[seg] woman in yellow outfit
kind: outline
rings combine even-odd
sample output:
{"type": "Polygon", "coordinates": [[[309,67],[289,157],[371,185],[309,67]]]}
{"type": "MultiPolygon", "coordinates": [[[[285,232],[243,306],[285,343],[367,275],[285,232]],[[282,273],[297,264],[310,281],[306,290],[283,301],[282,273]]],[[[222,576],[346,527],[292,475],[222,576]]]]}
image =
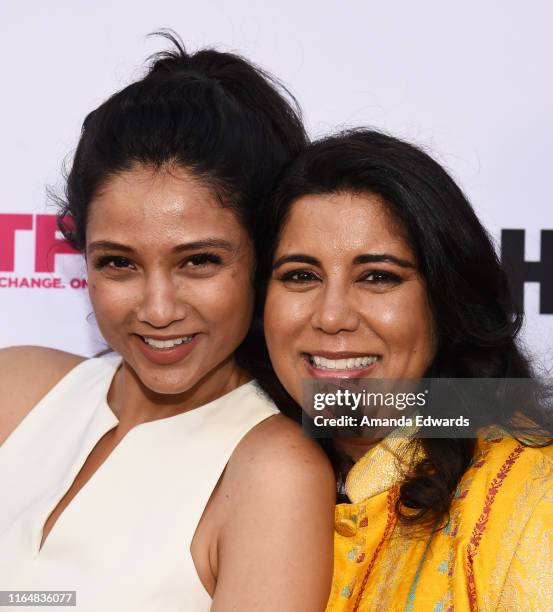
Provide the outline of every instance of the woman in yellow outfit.
{"type": "Polygon", "coordinates": [[[525,447],[499,430],[489,428],[478,440],[473,462],[465,472],[453,495],[447,524],[443,529],[413,532],[413,526],[401,524],[396,517],[395,506],[402,477],[396,466],[397,449],[383,442],[358,461],[350,472],[346,481],[346,492],[352,503],[339,504],[336,509],[334,579],[328,610],[334,612],[361,610],[416,610],[438,612],[477,610],[543,611],[553,609],[553,454],[550,447],[539,449],[525,447]]]}
{"type": "MultiPolygon", "coordinates": [[[[305,380],[323,384],[331,379],[533,379],[533,368],[516,341],[522,319],[490,239],[463,194],[442,167],[416,147],[375,131],[356,130],[313,143],[288,169],[259,230],[264,246],[257,269],[265,299],[264,326],[270,358],[282,387],[260,372],[258,379],[280,406],[302,404],[305,380]]],[[[545,400],[529,394],[527,402],[474,403],[471,399],[454,399],[448,409],[477,423],[472,437],[432,438],[427,428],[361,437],[339,437],[322,442],[335,462],[341,501],[336,507],[334,575],[327,612],[408,610],[438,612],[485,610],[553,610],[553,449],[550,445],[551,415],[544,407],[545,400]]]]}

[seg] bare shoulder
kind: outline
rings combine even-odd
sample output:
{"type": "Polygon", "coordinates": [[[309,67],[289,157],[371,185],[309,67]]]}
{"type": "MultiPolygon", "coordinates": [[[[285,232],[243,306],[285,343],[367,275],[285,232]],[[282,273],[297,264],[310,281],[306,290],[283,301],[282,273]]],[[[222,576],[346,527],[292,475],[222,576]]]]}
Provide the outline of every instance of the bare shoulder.
{"type": "Polygon", "coordinates": [[[231,517],[231,522],[235,523],[256,512],[262,514],[275,525],[287,517],[283,524],[290,520],[301,520],[314,515],[333,519],[336,490],[336,478],[329,459],[315,440],[306,436],[300,426],[284,415],[275,415],[262,422],[247,433],[236,448],[228,463],[222,483],[231,517]]]}
{"type": "Polygon", "coordinates": [[[307,437],[299,425],[284,415],[276,415],[263,421],[249,431],[243,438],[231,457],[227,470],[235,485],[240,487],[243,482],[246,487],[253,482],[263,482],[268,478],[272,488],[279,482],[288,489],[297,486],[303,486],[309,483],[318,484],[335,492],[335,477],[330,462],[321,448],[314,439],[307,437]]]}
{"type": "Polygon", "coordinates": [[[0,349],[0,445],[43,396],[69,371],[86,358],[54,349],[31,346],[19,346],[0,349]]]}
{"type": "Polygon", "coordinates": [[[221,483],[221,492],[226,509],[217,538],[218,561],[217,580],[213,601],[213,612],[242,610],[270,612],[319,612],[325,608],[331,582],[334,520],[335,480],[331,465],[316,441],[305,436],[300,426],[284,416],[277,415],[264,420],[246,434],[232,455],[221,483]]]}

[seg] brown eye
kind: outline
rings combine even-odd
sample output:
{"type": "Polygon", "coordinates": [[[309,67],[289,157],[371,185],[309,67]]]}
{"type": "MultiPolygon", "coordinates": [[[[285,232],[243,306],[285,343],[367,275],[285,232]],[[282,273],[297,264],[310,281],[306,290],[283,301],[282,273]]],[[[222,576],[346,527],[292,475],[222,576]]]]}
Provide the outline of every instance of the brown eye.
{"type": "Polygon", "coordinates": [[[132,265],[131,261],[125,257],[121,256],[103,256],[98,259],[95,263],[95,268],[100,269],[104,268],[119,269],[126,269],[131,267],[132,265]]]}
{"type": "Polygon", "coordinates": [[[403,281],[402,280],[401,277],[393,273],[387,271],[377,270],[372,271],[367,273],[359,280],[372,284],[397,284],[403,281]]]}
{"type": "Polygon", "coordinates": [[[293,271],[287,272],[280,277],[281,282],[297,283],[299,284],[303,283],[307,283],[319,280],[319,279],[313,272],[305,270],[297,270],[293,271]]]}
{"type": "Polygon", "coordinates": [[[184,263],[184,267],[198,267],[210,265],[218,265],[222,263],[221,257],[215,254],[211,253],[199,253],[192,256],[186,259],[184,263]]]}

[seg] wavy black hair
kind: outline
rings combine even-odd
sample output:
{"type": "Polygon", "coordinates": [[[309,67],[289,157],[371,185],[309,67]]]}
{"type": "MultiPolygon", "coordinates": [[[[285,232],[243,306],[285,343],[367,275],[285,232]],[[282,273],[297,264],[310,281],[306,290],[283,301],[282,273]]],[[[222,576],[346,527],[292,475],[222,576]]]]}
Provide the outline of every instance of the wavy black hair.
{"type": "Polygon", "coordinates": [[[168,30],[154,33],[169,40],[173,48],[151,56],[146,76],[129,85],[109,98],[85,118],[76,152],[66,182],[65,197],[60,201],[58,224],[66,239],[80,252],[85,249],[87,216],[91,201],[108,179],[138,163],[158,169],[173,163],[184,168],[214,191],[222,205],[232,208],[251,233],[259,206],[265,201],[284,165],[305,146],[306,136],[298,104],[288,90],[266,72],[240,56],[211,49],[188,53],[178,35],[168,30]]]}
{"type": "MultiPolygon", "coordinates": [[[[258,274],[259,305],[263,302],[280,233],[295,201],[304,196],[338,193],[375,194],[381,196],[390,214],[399,222],[416,257],[419,270],[425,281],[437,337],[437,349],[434,360],[424,376],[430,378],[533,378],[532,366],[517,340],[523,317],[512,298],[507,277],[501,265],[490,238],[464,194],[447,172],[427,154],[417,147],[378,131],[355,129],[325,138],[310,145],[290,166],[278,186],[256,230],[259,250],[258,274]]],[[[424,446],[425,459],[416,464],[401,486],[398,512],[405,521],[439,521],[447,516],[452,494],[473,456],[475,440],[466,438],[436,439],[415,439],[412,444],[424,446]]],[[[258,379],[269,394],[291,413],[294,402],[267,366],[268,355],[262,343],[262,309],[257,309],[253,331],[258,334],[256,342],[250,342],[251,359],[256,365],[258,379]]],[[[530,432],[548,435],[551,430],[551,414],[544,412],[542,404],[524,407],[525,415],[540,427],[530,427],[530,432]]],[[[518,429],[513,425],[512,414],[506,413],[503,421],[495,423],[514,433],[529,434],[525,428],[518,429]]],[[[344,466],[329,439],[323,442],[339,473],[344,466]]],[[[487,415],[478,414],[479,422],[485,426],[487,415]]]]}

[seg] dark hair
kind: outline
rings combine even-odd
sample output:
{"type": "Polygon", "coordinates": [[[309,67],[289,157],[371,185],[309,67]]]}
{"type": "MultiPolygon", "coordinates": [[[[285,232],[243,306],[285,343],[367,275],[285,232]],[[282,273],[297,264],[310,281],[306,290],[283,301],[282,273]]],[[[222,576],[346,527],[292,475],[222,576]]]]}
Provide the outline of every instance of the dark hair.
{"type": "MultiPolygon", "coordinates": [[[[308,147],[291,165],[279,185],[257,231],[258,238],[263,244],[258,263],[259,304],[263,300],[280,234],[294,202],[302,196],[333,193],[376,194],[382,197],[391,215],[398,220],[416,257],[419,269],[425,281],[437,335],[437,353],[425,377],[472,378],[532,378],[531,364],[516,341],[523,318],[511,297],[508,281],[490,239],[461,190],[442,167],[419,148],[380,132],[358,129],[322,139],[308,147]]],[[[401,487],[398,512],[404,520],[440,520],[448,513],[452,494],[473,456],[475,440],[471,439],[436,439],[426,438],[413,441],[422,445],[426,456],[405,479],[401,487]],[[404,515],[400,508],[410,509],[404,515]]],[[[258,355],[259,378],[269,394],[277,398],[280,406],[293,401],[262,365],[267,353],[258,355]]],[[[531,408],[525,412],[543,425],[543,415],[537,405],[533,414],[531,408]]],[[[261,309],[256,312],[256,329],[260,332],[261,309]]],[[[510,414],[503,423],[497,423],[508,429],[510,414]]],[[[334,454],[335,465],[340,463],[334,454]]]]}
{"type": "Polygon", "coordinates": [[[231,207],[251,233],[259,205],[268,195],[284,165],[305,146],[306,138],[297,102],[275,79],[240,56],[208,49],[189,54],[176,34],[164,31],[156,33],[170,40],[174,49],[155,54],[145,77],[117,92],[86,117],[70,172],[67,177],[65,197],[61,204],[58,219],[60,229],[72,246],[81,251],[85,248],[87,215],[91,201],[109,178],[139,163],[158,169],[171,164],[184,167],[215,192],[223,206],[231,207]]]}

